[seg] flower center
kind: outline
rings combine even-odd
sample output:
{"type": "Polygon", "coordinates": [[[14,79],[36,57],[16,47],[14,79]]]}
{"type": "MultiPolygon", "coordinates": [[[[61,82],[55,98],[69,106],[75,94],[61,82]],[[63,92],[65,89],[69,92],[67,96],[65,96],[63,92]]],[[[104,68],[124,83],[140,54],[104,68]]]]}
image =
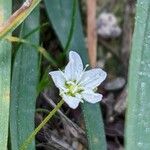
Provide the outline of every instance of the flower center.
{"type": "Polygon", "coordinates": [[[84,91],[83,87],[81,85],[77,84],[75,80],[73,81],[69,81],[65,82],[65,86],[67,90],[66,94],[70,96],[76,97],[74,96],[77,94],[79,94],[84,91]]]}

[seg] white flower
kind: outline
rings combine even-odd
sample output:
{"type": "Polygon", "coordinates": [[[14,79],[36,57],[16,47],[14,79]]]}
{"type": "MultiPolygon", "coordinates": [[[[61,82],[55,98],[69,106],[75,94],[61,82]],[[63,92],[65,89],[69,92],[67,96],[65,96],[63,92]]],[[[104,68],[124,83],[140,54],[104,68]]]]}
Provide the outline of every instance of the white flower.
{"type": "Polygon", "coordinates": [[[83,65],[82,61],[80,57],[76,52],[72,51],[70,51],[69,56],[69,62],[65,68],[64,71],[53,71],[49,73],[51,76],[55,84],[59,89],[60,91],[60,95],[63,99],[69,106],[70,107],[74,109],[77,108],[80,102],[84,102],[84,100],[90,103],[95,103],[99,102],[102,98],[102,95],[94,92],[97,87],[105,80],[107,74],[102,69],[98,68],[93,69],[86,71],[85,70],[87,67],[87,65],[85,69],[83,69],[83,65]]]}

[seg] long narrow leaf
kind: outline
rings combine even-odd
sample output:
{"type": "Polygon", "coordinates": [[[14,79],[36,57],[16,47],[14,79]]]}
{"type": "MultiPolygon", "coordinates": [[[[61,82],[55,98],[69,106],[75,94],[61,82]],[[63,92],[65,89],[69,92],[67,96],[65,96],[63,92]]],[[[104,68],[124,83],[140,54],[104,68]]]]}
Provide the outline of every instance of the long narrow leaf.
{"type": "MultiPolygon", "coordinates": [[[[52,24],[60,40],[63,47],[66,48],[66,42],[67,44],[69,32],[71,27],[71,22],[72,12],[73,0],[64,0],[66,1],[60,0],[54,0],[48,1],[50,0],[45,0],[46,7],[47,9],[47,13],[52,24]]],[[[87,135],[89,143],[89,149],[92,150],[106,150],[106,144],[104,131],[103,122],[100,109],[98,104],[92,105],[88,103],[84,103],[82,106],[87,132],[87,135]]],[[[71,40],[70,39],[70,44],[71,45],[67,46],[70,50],[76,50],[81,56],[84,63],[85,64],[89,63],[88,62],[87,51],[85,44],[82,26],[80,16],[79,8],[77,6],[76,11],[77,11],[75,23],[75,27],[73,31],[73,36],[71,40]]]]}
{"type": "MultiPolygon", "coordinates": [[[[26,44],[22,44],[18,50],[15,59],[13,67],[12,81],[11,88],[11,107],[10,111],[11,113],[10,122],[11,142],[12,150],[17,150],[20,148],[19,147],[30,134],[34,129],[34,120],[35,108],[37,92],[36,90],[38,81],[38,52],[30,45],[26,44]]],[[[21,36],[22,37],[23,37],[34,29],[39,26],[39,8],[36,8],[22,25],[21,36]]],[[[39,43],[39,32],[35,32],[28,37],[27,40],[36,45],[40,44],[39,43]]],[[[30,150],[34,150],[35,148],[34,140],[31,145],[29,147],[30,150]]]]}
{"type": "MultiPolygon", "coordinates": [[[[0,149],[2,150],[6,150],[7,148],[8,130],[9,114],[10,96],[10,86],[11,68],[11,45],[9,42],[2,40],[0,42],[0,149]]],[[[11,12],[11,0],[0,0],[0,24],[7,19],[11,12]]]]}
{"type": "Polygon", "coordinates": [[[150,91],[150,38],[150,1],[148,0],[138,0],[137,2],[136,21],[134,34],[133,41],[132,51],[130,63],[129,82],[129,86],[128,93],[129,91],[128,102],[127,118],[126,127],[127,125],[126,132],[126,149],[129,150],[149,150],[150,148],[150,91]]]}
{"type": "Polygon", "coordinates": [[[31,42],[33,41],[28,41],[28,40],[16,37],[12,36],[7,36],[5,39],[11,42],[23,43],[31,46],[34,48],[44,56],[51,64],[51,65],[56,66],[57,66],[57,63],[51,55],[42,47],[38,45],[36,45],[33,43],[31,42]]]}
{"type": "Polygon", "coordinates": [[[23,1],[24,2],[22,6],[12,15],[8,18],[10,19],[7,19],[7,21],[0,25],[0,39],[1,39],[11,31],[12,31],[18,27],[28,16],[40,2],[42,0],[27,0],[25,1],[27,2],[23,1]]]}

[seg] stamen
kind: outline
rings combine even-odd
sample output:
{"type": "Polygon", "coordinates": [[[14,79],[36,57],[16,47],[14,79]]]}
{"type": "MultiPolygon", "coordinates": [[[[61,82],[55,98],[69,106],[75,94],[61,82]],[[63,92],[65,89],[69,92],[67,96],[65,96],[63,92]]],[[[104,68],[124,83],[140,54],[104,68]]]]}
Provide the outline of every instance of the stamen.
{"type": "Polygon", "coordinates": [[[87,69],[88,66],[89,68],[89,64],[86,64],[85,68],[87,69]]]}
{"type": "Polygon", "coordinates": [[[82,77],[86,70],[89,66],[89,64],[86,64],[86,65],[79,77],[79,78],[76,82],[76,84],[80,85],[80,83],[79,83],[82,78],[82,77]]]}
{"type": "Polygon", "coordinates": [[[76,84],[72,81],[67,81],[67,84],[71,84],[74,85],[76,84]]]}
{"type": "Polygon", "coordinates": [[[78,88],[78,86],[75,86],[72,92],[72,93],[76,93],[76,92],[78,88]]]}
{"type": "Polygon", "coordinates": [[[83,99],[80,99],[80,102],[83,103],[84,103],[83,99]]]}
{"type": "Polygon", "coordinates": [[[83,71],[84,73],[89,66],[89,64],[86,64],[85,68],[84,69],[83,71]]]}

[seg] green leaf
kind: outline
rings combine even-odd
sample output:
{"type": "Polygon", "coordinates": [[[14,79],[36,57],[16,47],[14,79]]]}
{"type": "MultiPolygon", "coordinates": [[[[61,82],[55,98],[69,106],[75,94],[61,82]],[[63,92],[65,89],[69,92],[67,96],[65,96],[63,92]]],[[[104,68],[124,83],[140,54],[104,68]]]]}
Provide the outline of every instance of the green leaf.
{"type": "MultiPolygon", "coordinates": [[[[37,50],[30,45],[26,44],[21,44],[20,48],[17,51],[16,56],[14,61],[12,78],[11,91],[11,95],[10,124],[11,142],[12,150],[17,150],[20,148],[19,147],[35,128],[34,123],[35,108],[36,102],[37,92],[36,90],[38,82],[38,76],[39,72],[38,63],[39,57],[38,59],[38,54],[37,50]]],[[[28,33],[29,33],[34,29],[39,26],[39,8],[36,8],[22,25],[21,33],[21,37],[23,37],[28,33]]],[[[39,32],[36,32],[27,37],[27,40],[36,45],[40,44],[39,43],[39,32]]],[[[30,146],[29,145],[29,150],[33,150],[35,149],[35,145],[34,140],[30,146]]]]}
{"type": "MultiPolygon", "coordinates": [[[[30,2],[30,3],[29,7],[25,6],[26,5],[23,5],[12,15],[10,17],[3,25],[4,26],[0,26],[0,40],[10,32],[16,29],[28,16],[35,8],[41,1],[42,0],[33,0],[31,1],[32,0],[26,2],[30,2]]],[[[4,0],[0,0],[2,1],[4,0]]]]}
{"type": "Polygon", "coordinates": [[[25,39],[20,38],[12,36],[7,36],[5,39],[11,42],[15,42],[22,43],[29,45],[36,49],[37,49],[37,51],[41,53],[51,64],[52,65],[56,67],[57,65],[57,61],[55,61],[55,59],[42,47],[38,45],[33,44],[32,42],[25,39]]]}
{"type": "Polygon", "coordinates": [[[48,66],[45,70],[45,72],[44,72],[40,81],[37,88],[37,92],[39,93],[45,89],[45,88],[49,86],[47,85],[50,85],[49,80],[49,76],[48,76],[50,68],[50,66],[48,66]]]}
{"type": "MultiPolygon", "coordinates": [[[[72,22],[71,21],[73,16],[72,9],[73,4],[73,0],[64,0],[66,1],[58,0],[54,0],[48,1],[50,0],[45,0],[46,7],[47,9],[47,13],[50,20],[64,49],[66,48],[66,44],[68,41],[69,34],[70,36],[71,26],[72,22]]],[[[87,135],[89,143],[89,149],[92,150],[106,150],[106,144],[104,131],[103,122],[100,109],[98,104],[91,105],[91,104],[85,102],[82,106],[83,113],[84,115],[85,123],[87,131],[87,135]]],[[[76,18],[75,23],[74,21],[75,26],[72,39],[70,41],[68,48],[77,52],[81,55],[84,65],[88,63],[88,59],[87,50],[85,44],[85,40],[82,27],[79,9],[78,6],[76,12],[77,10],[76,18]]]]}
{"type": "Polygon", "coordinates": [[[133,43],[131,56],[130,63],[129,80],[129,84],[128,93],[129,91],[128,100],[127,118],[126,123],[126,149],[129,150],[149,150],[150,148],[150,94],[150,1],[146,0],[138,0],[137,3],[136,19],[135,28],[133,39],[133,43]]]}
{"type": "MultiPolygon", "coordinates": [[[[11,45],[9,42],[2,40],[0,42],[0,149],[3,150],[7,150],[8,132],[9,113],[10,97],[10,86],[11,68],[11,45]]],[[[11,0],[0,0],[0,23],[1,23],[8,18],[8,17],[11,13],[12,3],[11,5],[11,0]]]]}

